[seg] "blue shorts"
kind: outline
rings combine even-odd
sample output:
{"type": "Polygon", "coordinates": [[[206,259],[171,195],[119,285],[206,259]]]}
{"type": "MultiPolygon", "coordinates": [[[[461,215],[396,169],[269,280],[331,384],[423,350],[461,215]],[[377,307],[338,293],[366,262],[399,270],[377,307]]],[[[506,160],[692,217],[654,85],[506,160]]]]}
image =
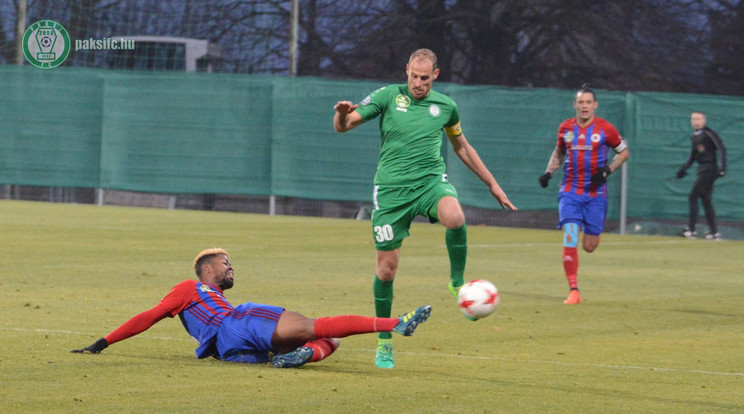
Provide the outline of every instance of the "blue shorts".
{"type": "Polygon", "coordinates": [[[264,363],[269,361],[270,357],[269,352],[273,350],[272,337],[284,308],[275,306],[251,303],[245,303],[237,306],[232,314],[224,318],[221,326],[216,336],[216,346],[220,359],[231,362],[254,363],[264,363]]]}
{"type": "Polygon", "coordinates": [[[584,195],[577,195],[570,193],[561,192],[558,196],[559,206],[559,227],[563,227],[567,223],[576,223],[581,227],[583,232],[588,235],[597,236],[602,233],[607,210],[607,199],[602,197],[591,197],[584,195]]]}

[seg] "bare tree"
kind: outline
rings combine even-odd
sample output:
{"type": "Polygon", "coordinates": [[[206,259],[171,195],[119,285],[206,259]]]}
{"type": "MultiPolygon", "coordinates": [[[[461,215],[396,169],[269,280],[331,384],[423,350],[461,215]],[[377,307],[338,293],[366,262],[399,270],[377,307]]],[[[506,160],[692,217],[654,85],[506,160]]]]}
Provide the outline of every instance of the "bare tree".
{"type": "Polygon", "coordinates": [[[744,24],[744,2],[719,0],[709,11],[709,20],[711,31],[711,37],[709,47],[711,59],[707,66],[705,75],[707,89],[711,93],[734,95],[744,95],[744,86],[741,81],[744,77],[744,24]]]}

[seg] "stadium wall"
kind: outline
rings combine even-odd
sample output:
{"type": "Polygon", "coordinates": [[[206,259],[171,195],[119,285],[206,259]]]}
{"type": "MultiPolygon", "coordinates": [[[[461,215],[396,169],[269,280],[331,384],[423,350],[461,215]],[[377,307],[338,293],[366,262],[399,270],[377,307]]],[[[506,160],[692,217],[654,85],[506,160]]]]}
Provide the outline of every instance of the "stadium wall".
{"type": "MultiPolygon", "coordinates": [[[[135,72],[72,68],[46,70],[2,64],[0,68],[0,183],[15,186],[42,186],[193,195],[207,194],[213,201],[236,195],[348,202],[357,207],[369,201],[379,148],[379,134],[376,122],[341,135],[332,129],[333,104],[342,98],[358,102],[386,82],[271,77],[247,75],[159,72],[135,72]]],[[[648,219],[683,219],[687,214],[687,197],[695,171],[683,180],[670,179],[689,154],[690,111],[701,110],[708,114],[709,125],[719,132],[728,150],[728,175],[717,183],[714,198],[719,219],[744,223],[744,99],[720,96],[655,93],[629,93],[598,90],[599,115],[616,125],[629,144],[627,216],[648,219]]],[[[546,190],[536,185],[553,148],[558,123],[575,114],[571,105],[574,91],[470,86],[440,83],[435,88],[458,101],[465,134],[515,204],[527,215],[555,211],[558,176],[546,190]]],[[[444,139],[443,151],[451,181],[456,185],[463,205],[495,215],[501,214],[496,203],[475,176],[456,157],[444,139]]],[[[611,177],[609,219],[616,220],[620,213],[620,177],[611,177]]]]}

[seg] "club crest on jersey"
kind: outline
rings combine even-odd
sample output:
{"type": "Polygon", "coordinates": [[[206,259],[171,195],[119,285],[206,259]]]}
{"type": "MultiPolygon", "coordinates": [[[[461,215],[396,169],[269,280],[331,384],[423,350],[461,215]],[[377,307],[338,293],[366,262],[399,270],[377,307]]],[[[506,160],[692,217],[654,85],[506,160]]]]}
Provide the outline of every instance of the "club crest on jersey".
{"type": "Polygon", "coordinates": [[[203,284],[200,286],[200,290],[205,293],[214,292],[208,285],[203,284]]]}
{"type": "Polygon", "coordinates": [[[601,140],[601,136],[599,134],[595,133],[596,134],[592,134],[590,139],[591,139],[592,142],[597,143],[601,140]]]}
{"type": "Polygon", "coordinates": [[[572,142],[574,138],[574,135],[573,131],[567,131],[564,135],[563,137],[565,142],[568,143],[572,142]]]}
{"type": "Polygon", "coordinates": [[[407,112],[407,108],[410,106],[411,100],[409,97],[402,94],[398,94],[395,99],[395,102],[397,106],[396,110],[404,112],[407,112]]]}
{"type": "Polygon", "coordinates": [[[441,113],[440,107],[438,105],[434,104],[432,104],[429,108],[429,113],[434,117],[438,117],[441,113]]]}

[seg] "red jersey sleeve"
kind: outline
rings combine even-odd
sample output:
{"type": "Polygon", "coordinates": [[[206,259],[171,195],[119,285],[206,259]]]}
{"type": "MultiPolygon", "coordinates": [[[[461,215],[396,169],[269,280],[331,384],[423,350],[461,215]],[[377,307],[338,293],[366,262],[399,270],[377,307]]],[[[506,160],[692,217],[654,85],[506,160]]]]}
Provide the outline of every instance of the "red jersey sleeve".
{"type": "Polygon", "coordinates": [[[177,315],[187,307],[195,298],[198,294],[196,290],[196,280],[186,280],[174,286],[168,294],[161,300],[160,305],[170,313],[170,317],[173,317],[177,315]]]}
{"type": "Polygon", "coordinates": [[[568,119],[560,124],[559,129],[558,127],[556,146],[565,151],[566,147],[564,136],[566,131],[567,130],[572,128],[571,119],[568,119]]]}
{"type": "Polygon", "coordinates": [[[602,119],[601,129],[605,132],[606,137],[605,140],[606,145],[612,148],[615,148],[622,143],[622,138],[619,133],[617,129],[610,123],[602,119]]]}
{"type": "Polygon", "coordinates": [[[148,329],[156,323],[167,317],[173,317],[179,313],[187,306],[191,303],[194,295],[197,295],[195,287],[197,281],[193,280],[186,280],[174,286],[168,294],[162,299],[160,303],[151,309],[135,316],[105,337],[106,341],[110,345],[117,342],[138,334],[148,329]]]}
{"type": "Polygon", "coordinates": [[[156,305],[155,307],[147,311],[141,313],[133,317],[118,328],[105,337],[106,341],[110,345],[117,342],[138,334],[148,329],[156,323],[169,315],[167,310],[160,305],[156,305]]]}

